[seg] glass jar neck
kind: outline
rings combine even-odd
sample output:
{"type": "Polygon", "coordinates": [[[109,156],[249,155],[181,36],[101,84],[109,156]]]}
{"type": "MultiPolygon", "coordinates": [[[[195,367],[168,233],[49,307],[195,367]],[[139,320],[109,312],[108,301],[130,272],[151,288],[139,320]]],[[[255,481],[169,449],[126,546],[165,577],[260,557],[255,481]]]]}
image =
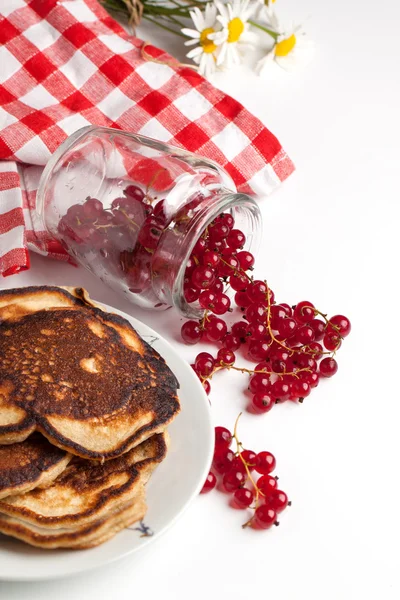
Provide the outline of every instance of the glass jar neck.
{"type": "Polygon", "coordinates": [[[217,216],[223,213],[231,213],[235,220],[235,228],[243,229],[248,232],[245,249],[256,253],[260,241],[258,233],[261,231],[260,214],[257,204],[252,198],[244,194],[237,193],[221,188],[217,192],[198,203],[193,211],[186,206],[181,219],[178,217],[163,233],[152,261],[153,283],[153,288],[161,303],[174,307],[184,316],[190,318],[200,318],[204,311],[196,304],[189,304],[186,300],[184,294],[184,284],[186,265],[196,243],[206,229],[217,216]]]}

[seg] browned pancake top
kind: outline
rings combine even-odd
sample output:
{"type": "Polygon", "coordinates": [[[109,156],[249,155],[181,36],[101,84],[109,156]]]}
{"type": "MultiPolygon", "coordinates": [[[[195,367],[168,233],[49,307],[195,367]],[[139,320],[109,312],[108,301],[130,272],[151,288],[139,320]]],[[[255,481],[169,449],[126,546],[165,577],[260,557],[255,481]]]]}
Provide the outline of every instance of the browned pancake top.
{"type": "Polygon", "coordinates": [[[32,436],[23,442],[4,446],[0,446],[0,492],[6,489],[11,489],[17,486],[38,480],[42,474],[65,458],[66,452],[52,445],[43,437],[37,434],[32,436]]]}
{"type": "Polygon", "coordinates": [[[85,311],[61,309],[35,313],[0,328],[0,379],[5,387],[10,389],[10,400],[31,414],[42,415],[54,414],[68,416],[80,420],[112,413],[125,405],[134,393],[137,397],[137,407],[145,409],[154,408],[154,396],[145,392],[156,387],[156,376],[139,353],[135,353],[119,342],[118,335],[113,329],[106,327],[85,311]]]}

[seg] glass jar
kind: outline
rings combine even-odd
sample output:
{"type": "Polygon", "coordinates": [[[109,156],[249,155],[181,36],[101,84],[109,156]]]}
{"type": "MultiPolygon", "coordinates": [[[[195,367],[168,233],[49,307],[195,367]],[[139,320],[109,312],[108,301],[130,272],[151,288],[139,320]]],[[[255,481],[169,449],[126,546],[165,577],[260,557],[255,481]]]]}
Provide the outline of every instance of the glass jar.
{"type": "Polygon", "coordinates": [[[198,318],[203,312],[197,302],[187,303],[184,292],[185,267],[197,240],[218,215],[229,212],[235,218],[235,226],[246,235],[246,249],[254,252],[257,248],[261,226],[260,211],[255,201],[245,194],[237,193],[231,177],[214,162],[188,152],[142,136],[108,128],[90,126],[79,130],[64,141],[50,159],[42,175],[38,191],[37,202],[38,211],[46,228],[53,237],[60,241],[69,254],[104,282],[141,307],[163,309],[173,306],[184,316],[198,318]]]}

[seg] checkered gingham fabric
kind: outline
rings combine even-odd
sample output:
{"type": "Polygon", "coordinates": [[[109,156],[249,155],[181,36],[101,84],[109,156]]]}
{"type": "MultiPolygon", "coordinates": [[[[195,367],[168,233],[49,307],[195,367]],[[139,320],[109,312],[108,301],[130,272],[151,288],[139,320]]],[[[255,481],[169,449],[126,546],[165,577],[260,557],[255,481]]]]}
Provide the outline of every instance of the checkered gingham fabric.
{"type": "Polygon", "coordinates": [[[66,260],[67,256],[59,244],[48,237],[35,213],[36,190],[42,169],[51,155],[66,137],[81,127],[91,124],[116,128],[142,134],[186,149],[217,161],[229,172],[240,191],[266,195],[292,172],[293,166],[276,138],[238,102],[215,88],[192,69],[175,64],[170,56],[148,44],[144,53],[142,41],[126,33],[95,0],[0,0],[0,273],[7,275],[29,268],[29,248],[46,255],[66,260]],[[147,58],[149,53],[157,62],[147,58]]]}

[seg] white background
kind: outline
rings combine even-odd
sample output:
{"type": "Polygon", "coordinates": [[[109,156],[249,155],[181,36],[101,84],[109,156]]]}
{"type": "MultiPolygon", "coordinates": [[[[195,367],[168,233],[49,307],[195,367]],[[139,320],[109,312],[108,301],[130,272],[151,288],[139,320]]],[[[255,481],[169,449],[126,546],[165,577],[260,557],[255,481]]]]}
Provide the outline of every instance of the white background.
{"type": "MultiPolygon", "coordinates": [[[[277,135],[297,166],[297,171],[262,207],[265,230],[257,264],[258,276],[267,277],[279,300],[292,303],[307,298],[329,314],[344,313],[352,319],[353,331],[338,354],[339,372],[333,379],[322,383],[302,406],[282,405],[262,417],[243,415],[240,435],[246,446],[256,450],[268,449],[276,454],[281,485],[289,494],[294,505],[281,517],[281,527],[265,532],[241,531],[242,514],[227,507],[226,496],[217,492],[198,498],[177,525],[146,553],[86,575],[61,581],[37,584],[0,584],[0,598],[9,600],[162,598],[166,600],[267,597],[277,600],[319,600],[365,598],[400,598],[398,537],[400,532],[398,431],[400,415],[398,346],[400,337],[398,306],[400,117],[399,42],[400,7],[394,0],[337,2],[278,0],[276,6],[286,17],[302,22],[317,45],[316,59],[305,71],[288,75],[277,67],[262,81],[244,67],[215,78],[213,82],[245,104],[277,135]]],[[[131,313],[177,344],[179,319],[167,314],[147,313],[129,305],[82,270],[34,256],[31,271],[0,281],[2,287],[42,284],[85,285],[93,297],[131,313]]],[[[222,375],[213,382],[212,401],[216,424],[231,425],[246,401],[241,391],[247,381],[240,375],[222,375]]],[[[139,32],[146,39],[157,41],[179,56],[178,43],[164,41],[143,27],[139,32]]],[[[196,350],[179,345],[180,351],[191,361],[196,350]]]]}

